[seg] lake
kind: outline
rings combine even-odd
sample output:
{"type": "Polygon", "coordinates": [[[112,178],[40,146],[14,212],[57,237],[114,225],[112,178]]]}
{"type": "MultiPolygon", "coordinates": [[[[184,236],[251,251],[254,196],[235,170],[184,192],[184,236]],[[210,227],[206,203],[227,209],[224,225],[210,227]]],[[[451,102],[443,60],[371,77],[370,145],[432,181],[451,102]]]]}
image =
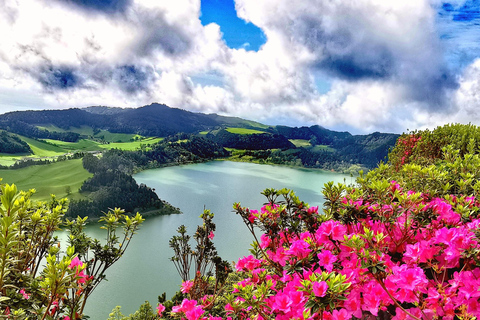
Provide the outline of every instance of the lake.
{"type": "MultiPolygon", "coordinates": [[[[301,200],[308,202],[311,206],[323,204],[322,190],[324,183],[331,181],[351,183],[351,178],[341,174],[317,170],[298,169],[286,167],[222,161],[146,170],[133,176],[138,184],[143,183],[155,189],[160,198],[181,209],[184,214],[178,215],[160,216],[148,218],[134,237],[124,256],[107,271],[107,280],[99,286],[88,300],[86,312],[92,320],[106,320],[112,309],[118,305],[122,306],[122,313],[127,315],[137,310],[139,306],[147,300],[155,307],[157,303],[157,297],[165,291],[170,298],[178,289],[182,281],[174,266],[169,260],[173,253],[168,244],[171,237],[176,234],[177,227],[183,224],[187,226],[188,233],[192,234],[201,221],[199,217],[204,208],[209,209],[215,214],[214,221],[217,227],[214,242],[221,257],[229,261],[236,261],[241,257],[248,254],[252,238],[240,217],[233,213],[233,202],[240,202],[242,206],[258,209],[262,206],[266,198],[260,194],[266,188],[285,188],[293,189],[301,200]]],[[[104,235],[97,224],[88,227],[88,234],[102,239],[104,235]]]]}

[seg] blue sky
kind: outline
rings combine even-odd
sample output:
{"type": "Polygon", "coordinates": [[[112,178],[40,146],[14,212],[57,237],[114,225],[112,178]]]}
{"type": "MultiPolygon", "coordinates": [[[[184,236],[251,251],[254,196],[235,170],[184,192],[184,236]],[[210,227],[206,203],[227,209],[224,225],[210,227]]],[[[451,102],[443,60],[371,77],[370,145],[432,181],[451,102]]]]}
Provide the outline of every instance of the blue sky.
{"type": "Polygon", "coordinates": [[[375,0],[340,1],[306,0],[183,0],[169,1],[147,0],[3,0],[0,22],[0,112],[33,109],[55,109],[98,105],[137,107],[156,102],[192,111],[237,116],[269,124],[304,125],[318,124],[328,128],[363,133],[376,131],[402,132],[408,129],[432,128],[447,122],[471,122],[480,125],[480,49],[480,0],[407,0],[397,1],[375,0]]]}
{"type": "Polygon", "coordinates": [[[246,22],[238,17],[235,9],[235,5],[234,1],[220,0],[203,0],[201,3],[201,12],[200,19],[203,25],[206,25],[210,23],[215,23],[219,25],[225,41],[228,46],[233,49],[238,49],[242,48],[249,50],[258,51],[261,46],[266,42],[266,38],[261,29],[251,23],[246,22]]]}

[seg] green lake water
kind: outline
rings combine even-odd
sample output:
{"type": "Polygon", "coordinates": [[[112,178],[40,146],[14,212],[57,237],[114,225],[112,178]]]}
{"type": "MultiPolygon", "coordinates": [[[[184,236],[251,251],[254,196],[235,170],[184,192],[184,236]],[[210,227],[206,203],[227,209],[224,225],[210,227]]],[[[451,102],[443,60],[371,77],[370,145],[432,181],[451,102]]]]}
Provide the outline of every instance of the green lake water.
{"type": "MultiPolygon", "coordinates": [[[[199,217],[204,207],[211,210],[215,215],[214,221],[217,227],[214,242],[221,257],[229,261],[234,261],[247,254],[252,238],[240,218],[232,212],[233,203],[238,202],[253,209],[260,209],[266,198],[259,193],[266,188],[285,188],[293,189],[301,200],[308,202],[311,206],[323,204],[323,198],[321,193],[324,183],[331,181],[351,183],[351,178],[341,174],[316,170],[308,170],[285,167],[221,161],[148,170],[134,175],[138,184],[143,183],[150,187],[154,188],[159,197],[180,208],[183,214],[179,215],[160,216],[148,218],[134,237],[125,255],[107,271],[108,281],[103,281],[87,302],[86,313],[92,320],[106,320],[112,309],[117,305],[122,306],[122,313],[127,315],[137,310],[139,306],[147,300],[156,307],[158,295],[165,292],[169,298],[178,290],[181,280],[172,262],[168,261],[173,252],[168,245],[169,239],[176,234],[177,227],[184,224],[191,235],[201,221],[199,217]]],[[[102,239],[103,233],[96,224],[88,227],[88,234],[102,239]]]]}

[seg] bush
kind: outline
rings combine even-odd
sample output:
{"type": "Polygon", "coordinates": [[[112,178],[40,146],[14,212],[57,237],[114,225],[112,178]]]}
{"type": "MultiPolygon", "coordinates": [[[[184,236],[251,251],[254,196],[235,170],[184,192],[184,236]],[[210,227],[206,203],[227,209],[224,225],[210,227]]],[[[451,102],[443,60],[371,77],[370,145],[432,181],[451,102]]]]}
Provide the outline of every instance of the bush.
{"type": "MultiPolygon", "coordinates": [[[[250,256],[239,259],[236,266],[239,281],[215,303],[222,306],[231,319],[373,319],[472,319],[480,317],[480,226],[478,192],[480,188],[477,126],[452,125],[402,136],[391,153],[390,161],[365,175],[361,175],[354,186],[326,184],[324,190],[326,200],[322,214],[317,207],[310,207],[289,190],[265,190],[266,204],[258,211],[235,204],[234,209],[241,217],[255,239],[250,256]],[[259,238],[256,233],[259,228],[262,234],[259,238]]],[[[211,300],[191,297],[187,291],[182,301],[169,312],[165,312],[162,304],[158,307],[165,318],[217,319],[217,313],[211,313],[211,300]]]]}
{"type": "Polygon", "coordinates": [[[118,209],[109,212],[101,219],[107,232],[107,243],[103,244],[86,236],[82,229],[87,218],[66,222],[70,231],[69,246],[65,251],[61,251],[61,246],[54,234],[60,228],[67,206],[67,199],[58,200],[53,196],[50,202],[33,203],[30,198],[34,191],[18,192],[16,185],[1,185],[0,208],[0,318],[27,319],[82,319],[86,301],[99,282],[105,279],[105,271],[122,256],[129,242],[143,220],[140,215],[130,218],[124,215],[122,210],[118,209]],[[116,236],[114,230],[123,225],[123,238],[116,236]],[[87,252],[94,255],[87,262],[87,252]]]}

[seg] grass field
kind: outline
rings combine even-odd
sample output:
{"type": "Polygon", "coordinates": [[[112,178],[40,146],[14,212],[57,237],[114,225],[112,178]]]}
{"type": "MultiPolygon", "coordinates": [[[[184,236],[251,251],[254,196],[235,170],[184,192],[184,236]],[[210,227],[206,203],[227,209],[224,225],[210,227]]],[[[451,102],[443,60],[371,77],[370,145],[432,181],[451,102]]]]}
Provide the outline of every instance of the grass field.
{"type": "Polygon", "coordinates": [[[134,134],[116,133],[112,133],[108,131],[102,130],[100,130],[100,132],[94,135],[95,138],[105,140],[103,141],[110,142],[117,142],[115,143],[122,142],[129,142],[134,138],[136,137],[141,138],[141,136],[134,134]]]}
{"type": "Polygon", "coordinates": [[[100,144],[99,147],[103,149],[111,149],[115,148],[125,150],[135,150],[141,147],[141,145],[147,145],[156,143],[163,140],[165,138],[144,138],[144,139],[131,142],[115,143],[104,144],[100,144]]]}
{"type": "Polygon", "coordinates": [[[35,126],[39,129],[43,130],[47,130],[51,132],[66,132],[65,130],[56,126],[52,125],[47,125],[49,126],[35,126]]]}
{"type": "Polygon", "coordinates": [[[303,148],[311,147],[311,145],[309,141],[308,140],[300,139],[289,139],[289,141],[293,143],[296,147],[305,147],[303,148]]]}
{"type": "Polygon", "coordinates": [[[262,134],[266,132],[252,129],[241,128],[237,128],[229,127],[231,128],[226,128],[227,131],[234,134],[239,134],[243,135],[250,134],[262,134]]]}
{"type": "Polygon", "coordinates": [[[330,147],[326,145],[317,145],[313,147],[310,150],[314,152],[324,151],[333,152],[335,151],[335,149],[330,147]]]}
{"type": "Polygon", "coordinates": [[[65,153],[64,149],[58,146],[51,145],[47,143],[40,141],[21,136],[19,135],[20,139],[21,139],[27,143],[28,143],[33,152],[36,157],[51,157],[61,155],[65,153]]]}
{"type": "Polygon", "coordinates": [[[92,140],[82,139],[76,142],[68,142],[57,140],[46,139],[45,142],[46,141],[57,146],[62,149],[65,154],[65,152],[74,151],[94,151],[99,150],[102,148],[100,146],[101,144],[97,142],[92,140]]]}
{"type": "MultiPolygon", "coordinates": [[[[125,150],[134,150],[138,149],[143,145],[148,145],[156,143],[164,139],[165,138],[147,137],[148,138],[137,135],[129,134],[116,134],[105,131],[101,131],[98,135],[105,134],[106,141],[110,140],[115,141],[126,141],[124,142],[113,142],[105,144],[89,139],[82,139],[76,142],[67,142],[58,140],[46,139],[43,141],[33,139],[18,135],[23,141],[27,142],[33,151],[33,155],[25,154],[4,154],[0,153],[0,165],[7,166],[13,165],[17,161],[23,158],[38,158],[49,157],[53,158],[68,153],[78,151],[98,151],[115,148],[125,150]],[[136,138],[136,141],[130,141],[136,138]]],[[[49,129],[55,129],[51,127],[42,127],[49,129]]]]}
{"type": "Polygon", "coordinates": [[[36,165],[14,170],[0,170],[0,177],[3,178],[2,183],[16,184],[19,190],[28,190],[36,187],[37,192],[34,194],[33,199],[40,200],[48,200],[51,194],[55,194],[58,198],[67,197],[67,187],[71,188],[71,195],[67,198],[74,199],[79,199],[81,196],[78,191],[84,181],[92,175],[82,167],[82,159],[75,159],[73,160],[63,161],[46,165],[36,165]]]}
{"type": "Polygon", "coordinates": [[[93,128],[89,127],[90,126],[75,127],[71,127],[67,130],[58,127],[53,125],[50,125],[46,126],[37,126],[37,128],[47,130],[51,132],[68,132],[66,131],[77,133],[81,135],[86,135],[88,136],[93,135],[93,128]]]}
{"type": "Polygon", "coordinates": [[[10,166],[16,163],[16,161],[17,161],[25,157],[29,156],[28,154],[22,155],[17,154],[15,155],[3,153],[0,153],[0,165],[6,166],[10,166]]]}

